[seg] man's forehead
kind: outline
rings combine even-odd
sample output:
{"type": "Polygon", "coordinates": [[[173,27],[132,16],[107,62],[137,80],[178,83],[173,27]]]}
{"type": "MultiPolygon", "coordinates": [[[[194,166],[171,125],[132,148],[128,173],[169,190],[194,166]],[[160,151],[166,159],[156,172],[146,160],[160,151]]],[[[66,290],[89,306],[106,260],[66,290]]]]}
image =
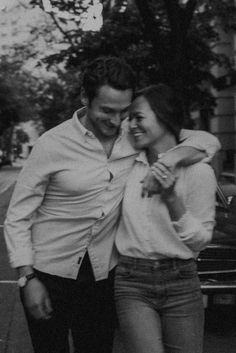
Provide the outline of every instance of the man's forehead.
{"type": "Polygon", "coordinates": [[[100,86],[97,90],[97,92],[96,96],[99,97],[115,96],[117,95],[122,96],[128,96],[132,97],[133,93],[133,90],[130,88],[125,89],[121,89],[115,88],[109,85],[102,85],[104,86],[100,86]]]}

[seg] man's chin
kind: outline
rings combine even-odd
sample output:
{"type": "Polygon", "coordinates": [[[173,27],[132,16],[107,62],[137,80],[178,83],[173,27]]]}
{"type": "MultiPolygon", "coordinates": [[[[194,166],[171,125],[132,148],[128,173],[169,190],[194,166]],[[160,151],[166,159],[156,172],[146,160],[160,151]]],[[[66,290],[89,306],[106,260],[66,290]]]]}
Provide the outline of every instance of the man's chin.
{"type": "Polygon", "coordinates": [[[103,130],[103,135],[108,138],[111,137],[109,138],[115,137],[119,135],[119,129],[105,129],[107,130],[103,130]]]}

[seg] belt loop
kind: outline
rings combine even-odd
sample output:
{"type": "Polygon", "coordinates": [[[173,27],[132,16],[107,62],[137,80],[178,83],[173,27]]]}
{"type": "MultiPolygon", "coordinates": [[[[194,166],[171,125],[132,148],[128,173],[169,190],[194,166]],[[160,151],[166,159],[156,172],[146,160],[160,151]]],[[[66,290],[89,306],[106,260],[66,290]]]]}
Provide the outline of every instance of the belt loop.
{"type": "Polygon", "coordinates": [[[137,259],[135,257],[133,260],[134,269],[136,270],[137,266],[137,259]]]}
{"type": "Polygon", "coordinates": [[[173,258],[173,270],[176,270],[177,268],[177,263],[176,258],[173,258]]]}

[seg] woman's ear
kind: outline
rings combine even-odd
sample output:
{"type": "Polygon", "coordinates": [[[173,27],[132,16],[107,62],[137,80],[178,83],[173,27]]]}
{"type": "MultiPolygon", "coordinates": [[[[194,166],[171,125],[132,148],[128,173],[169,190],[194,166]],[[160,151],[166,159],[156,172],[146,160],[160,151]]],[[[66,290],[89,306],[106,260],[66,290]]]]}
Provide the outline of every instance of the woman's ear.
{"type": "Polygon", "coordinates": [[[81,102],[84,106],[88,106],[89,101],[87,96],[83,88],[82,87],[80,96],[81,102]]]}

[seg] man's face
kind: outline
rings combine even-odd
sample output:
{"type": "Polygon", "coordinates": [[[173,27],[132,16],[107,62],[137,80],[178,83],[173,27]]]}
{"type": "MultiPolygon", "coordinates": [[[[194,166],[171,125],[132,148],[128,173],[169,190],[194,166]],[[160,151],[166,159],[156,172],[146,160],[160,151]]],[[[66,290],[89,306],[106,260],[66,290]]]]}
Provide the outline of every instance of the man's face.
{"type": "Polygon", "coordinates": [[[119,131],[122,121],[127,117],[129,105],[131,104],[132,94],[132,89],[122,90],[118,90],[106,85],[99,87],[97,94],[91,102],[90,101],[87,108],[86,127],[93,132],[98,139],[103,140],[107,140],[113,138],[119,134],[119,131]]]}

